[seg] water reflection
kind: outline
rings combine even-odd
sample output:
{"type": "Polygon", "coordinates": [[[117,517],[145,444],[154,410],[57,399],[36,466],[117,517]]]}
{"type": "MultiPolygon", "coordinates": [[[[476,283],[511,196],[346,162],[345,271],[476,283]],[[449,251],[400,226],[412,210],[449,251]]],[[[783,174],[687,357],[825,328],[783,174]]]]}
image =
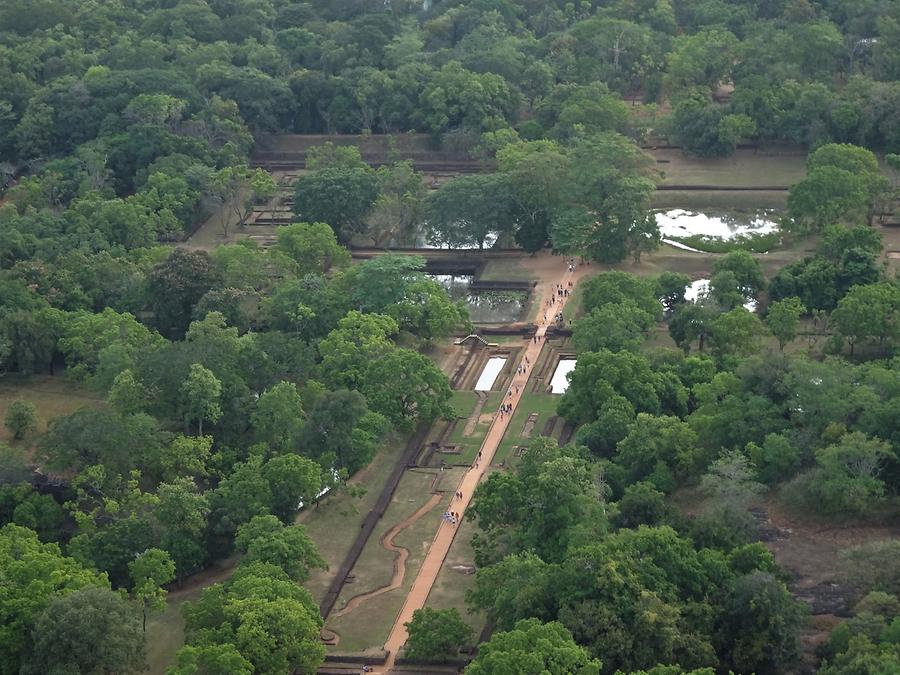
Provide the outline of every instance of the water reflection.
{"type": "Polygon", "coordinates": [[[437,274],[431,274],[430,276],[444,286],[453,300],[462,299],[466,301],[472,323],[511,323],[520,319],[528,299],[528,293],[524,291],[482,291],[470,292],[469,288],[473,279],[473,275],[437,274]]]}
{"type": "Polygon", "coordinates": [[[753,235],[767,234],[778,230],[779,227],[772,210],[743,213],[711,212],[698,212],[681,209],[674,209],[654,213],[662,236],[668,238],[680,238],[692,236],[712,237],[726,240],[753,235]]]}

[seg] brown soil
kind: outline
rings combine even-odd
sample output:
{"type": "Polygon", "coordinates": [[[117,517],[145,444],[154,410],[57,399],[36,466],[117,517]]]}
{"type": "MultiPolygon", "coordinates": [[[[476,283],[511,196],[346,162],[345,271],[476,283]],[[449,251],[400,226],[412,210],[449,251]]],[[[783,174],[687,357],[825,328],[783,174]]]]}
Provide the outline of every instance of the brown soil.
{"type": "Polygon", "coordinates": [[[795,597],[810,607],[811,616],[809,624],[801,633],[805,672],[813,672],[817,664],[815,649],[826,641],[831,630],[844,618],[849,616],[858,594],[848,579],[847,572],[840,559],[841,551],[870,542],[897,537],[900,533],[898,528],[854,522],[835,522],[793,512],[776,499],[769,497],[755,513],[761,522],[761,535],[765,544],[772,552],[780,566],[792,576],[789,586],[795,597]]]}

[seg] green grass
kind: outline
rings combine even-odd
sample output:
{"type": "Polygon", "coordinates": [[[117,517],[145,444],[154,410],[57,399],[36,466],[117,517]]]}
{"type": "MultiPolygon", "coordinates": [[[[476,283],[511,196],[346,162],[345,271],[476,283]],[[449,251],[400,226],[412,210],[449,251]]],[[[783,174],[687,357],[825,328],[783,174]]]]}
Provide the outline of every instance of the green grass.
{"type": "MultiPolygon", "coordinates": [[[[517,461],[514,455],[515,446],[527,445],[535,438],[540,436],[548,419],[556,415],[556,408],[561,397],[555,394],[533,393],[523,393],[507,431],[495,454],[492,465],[499,465],[502,461],[506,466],[517,461]],[[524,426],[531,413],[537,413],[538,417],[532,429],[530,437],[521,436],[524,426]]],[[[558,421],[556,432],[561,428],[558,421]]]]}
{"type": "Polygon", "coordinates": [[[453,431],[450,435],[447,442],[461,447],[461,455],[445,456],[445,461],[449,464],[471,464],[482,444],[491,423],[487,416],[495,413],[503,398],[503,392],[490,392],[480,415],[485,419],[479,421],[470,436],[464,436],[466,424],[475,407],[477,397],[474,391],[456,391],[451,402],[459,418],[453,431]]]}
{"type": "Polygon", "coordinates": [[[782,155],[767,155],[751,150],[738,149],[732,156],[723,158],[700,158],[686,156],[681,150],[658,150],[651,153],[656,159],[666,161],[657,164],[657,168],[664,172],[663,183],[673,185],[714,185],[724,187],[750,187],[789,186],[804,178],[806,170],[806,154],[799,153],[788,156],[782,155]]]}
{"type": "MultiPolygon", "coordinates": [[[[99,396],[84,387],[61,376],[36,375],[28,377],[7,373],[0,381],[0,420],[4,419],[10,403],[20,399],[34,404],[37,410],[38,424],[38,433],[46,432],[48,423],[54,418],[70,414],[83,407],[101,407],[106,405],[99,396]]],[[[0,442],[9,442],[10,435],[5,427],[0,426],[0,442]]],[[[30,439],[25,438],[24,443],[28,443],[30,439]]]]}
{"type": "Polygon", "coordinates": [[[534,277],[532,272],[522,266],[518,260],[514,258],[504,258],[502,259],[492,259],[487,262],[479,278],[484,281],[532,281],[534,277]]]}
{"type": "MultiPolygon", "coordinates": [[[[462,469],[439,472],[440,482],[439,488],[445,491],[443,499],[419,520],[397,535],[394,543],[410,550],[403,583],[399,588],[366,601],[348,614],[328,621],[327,626],[341,636],[339,644],[330,650],[337,652],[358,652],[381,649],[385,640],[416,576],[441,521],[441,514],[448,509],[450,498],[462,474],[462,469]]],[[[374,531],[352,573],[355,578],[354,583],[346,585],[335,608],[340,609],[354,596],[374,590],[388,583],[392,575],[394,554],[383,547],[379,540],[389,529],[412,514],[430,498],[433,473],[406,472],[388,509],[374,531]]]]}
{"type": "Polygon", "coordinates": [[[674,240],[699,250],[712,253],[727,253],[733,251],[742,250],[754,253],[764,254],[778,246],[782,238],[782,234],[778,232],[740,236],[726,240],[721,238],[696,235],[673,238],[674,240]]]}
{"type": "Polygon", "coordinates": [[[183,605],[187,598],[181,598],[168,603],[164,612],[152,614],[147,621],[146,644],[148,668],[149,675],[162,675],[168,667],[174,663],[177,652],[184,644],[184,621],[181,611],[183,605]]]}
{"type": "Polygon", "coordinates": [[[353,496],[347,491],[342,491],[324,500],[304,518],[303,523],[310,537],[329,566],[328,571],[314,570],[309,581],[304,584],[318,603],[323,599],[330,583],[353,543],[365,517],[375,504],[406,442],[406,438],[396,437],[381,450],[366,471],[360,483],[366,490],[360,497],[353,496]]]}
{"type": "Polygon", "coordinates": [[[727,211],[741,209],[757,210],[762,209],[785,209],[788,192],[781,190],[777,191],[699,190],[656,190],[651,197],[651,204],[653,208],[662,209],[672,209],[679,208],[689,210],[697,210],[710,209],[727,211]]]}
{"type": "Polygon", "coordinates": [[[482,631],[486,622],[484,614],[469,613],[465,601],[465,594],[475,586],[475,575],[459,570],[460,566],[474,566],[474,553],[471,543],[472,536],[476,528],[475,524],[463,518],[463,521],[428,597],[426,606],[435,609],[457,609],[464,620],[473,630],[473,643],[482,631]]]}
{"type": "Polygon", "coordinates": [[[567,322],[571,322],[580,317],[582,313],[584,288],[583,278],[573,289],[563,311],[564,318],[567,322]]]}

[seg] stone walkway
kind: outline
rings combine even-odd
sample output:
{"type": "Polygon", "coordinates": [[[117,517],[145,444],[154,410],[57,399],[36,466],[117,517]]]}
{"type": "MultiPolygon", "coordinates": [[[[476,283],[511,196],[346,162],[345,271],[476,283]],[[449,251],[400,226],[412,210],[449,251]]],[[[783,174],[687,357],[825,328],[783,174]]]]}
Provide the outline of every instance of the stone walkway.
{"type": "MultiPolygon", "coordinates": [[[[512,412],[504,415],[496,415],[481,447],[480,458],[464,475],[456,490],[462,493],[462,499],[453,499],[448,510],[459,513],[463,517],[478,484],[486,473],[505,434],[510,421],[525,390],[528,379],[544,345],[547,328],[553,324],[553,317],[563,309],[569,297],[558,297],[554,305],[548,306],[547,301],[556,295],[557,283],[566,288],[571,281],[574,289],[575,282],[587,269],[579,266],[573,272],[567,271],[565,260],[560,258],[559,264],[563,269],[558,279],[540,284],[536,290],[536,300],[539,304],[538,317],[537,342],[530,340],[521,355],[521,366],[528,360],[525,372],[514,376],[510,385],[511,395],[504,397],[503,403],[512,404],[512,412]],[[542,320],[546,311],[547,321],[542,320]]],[[[373,667],[374,673],[388,673],[392,671],[398,652],[406,642],[408,634],[404,624],[410,621],[415,610],[423,608],[456,535],[458,526],[442,522],[421,566],[420,570],[398,615],[384,647],[389,654],[385,665],[373,667]]]]}

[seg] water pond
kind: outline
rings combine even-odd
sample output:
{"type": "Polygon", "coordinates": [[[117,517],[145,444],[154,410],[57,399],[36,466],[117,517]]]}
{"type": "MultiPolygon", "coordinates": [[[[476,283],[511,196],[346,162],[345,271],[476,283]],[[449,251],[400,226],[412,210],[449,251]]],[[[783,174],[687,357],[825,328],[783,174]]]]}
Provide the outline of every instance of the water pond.
{"type": "Polygon", "coordinates": [[[474,387],[475,391],[489,391],[493,386],[497,377],[507,362],[507,357],[498,357],[489,358],[479,378],[474,387]]]}
{"type": "Polygon", "coordinates": [[[564,394],[569,385],[568,374],[574,370],[577,362],[577,359],[561,359],[556,368],[550,382],[551,393],[556,394],[564,394]]]}
{"type": "Polygon", "coordinates": [[[678,240],[694,237],[725,241],[742,238],[748,238],[777,232],[779,228],[775,212],[771,210],[740,212],[708,211],[701,212],[682,209],[672,209],[656,212],[655,217],[664,242],[688,250],[697,250],[678,240]]]}
{"type": "Polygon", "coordinates": [[[484,291],[470,292],[469,288],[474,278],[470,275],[435,274],[430,276],[443,285],[447,289],[451,299],[465,299],[472,322],[477,324],[506,323],[511,323],[520,319],[527,303],[529,294],[523,291],[484,291]]]}

